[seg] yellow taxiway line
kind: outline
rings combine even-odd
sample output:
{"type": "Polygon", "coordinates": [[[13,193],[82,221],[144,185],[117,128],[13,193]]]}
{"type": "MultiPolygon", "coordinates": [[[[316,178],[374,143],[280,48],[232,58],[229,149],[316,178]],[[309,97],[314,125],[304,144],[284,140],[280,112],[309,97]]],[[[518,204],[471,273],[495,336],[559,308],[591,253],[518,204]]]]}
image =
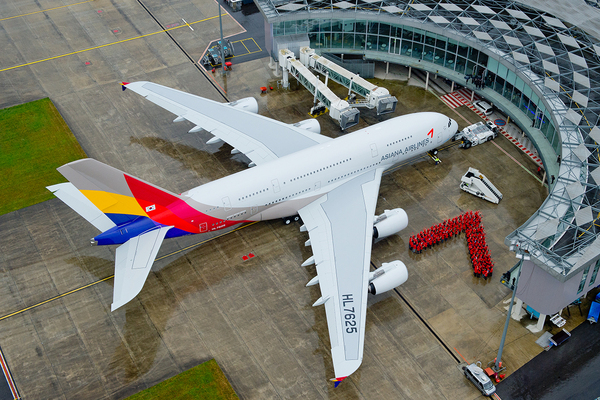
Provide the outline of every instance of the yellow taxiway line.
{"type": "MultiPolygon", "coordinates": [[[[58,295],[33,305],[0,317],[0,321],[38,307],[71,294],[78,292],[82,290],[111,279],[114,278],[114,274],[80,287],[58,295]]],[[[179,250],[170,253],[156,259],[155,261],[161,260],[174,255],[201,245],[229,234],[240,230],[255,224],[259,221],[255,221],[241,226],[232,230],[189,246],[179,250]]]]}
{"type": "Polygon", "coordinates": [[[95,0],[86,0],[88,1],[84,1],[72,4],[56,7],[42,10],[23,14],[18,15],[10,17],[0,18],[0,21],[4,21],[7,20],[26,16],[35,14],[49,11],[64,8],[87,3],[94,1],[95,0]]]}
{"type": "Polygon", "coordinates": [[[212,16],[204,19],[189,23],[186,25],[181,25],[174,27],[138,36],[93,47],[59,55],[47,58],[2,69],[0,69],[0,72],[2,72],[27,66],[68,56],[83,53],[89,51],[98,49],[114,45],[131,41],[158,34],[177,29],[187,27],[194,24],[208,21],[214,19],[218,18],[218,16],[212,16]]]}

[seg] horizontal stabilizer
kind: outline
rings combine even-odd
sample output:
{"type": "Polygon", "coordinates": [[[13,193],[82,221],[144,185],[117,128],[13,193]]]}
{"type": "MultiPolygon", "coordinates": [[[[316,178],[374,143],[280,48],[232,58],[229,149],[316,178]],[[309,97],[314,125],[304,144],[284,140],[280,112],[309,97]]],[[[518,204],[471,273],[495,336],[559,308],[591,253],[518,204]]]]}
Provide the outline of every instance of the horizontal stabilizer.
{"type": "Polygon", "coordinates": [[[113,296],[113,302],[111,306],[111,312],[124,305],[134,298],[142,289],[159,249],[166,234],[174,226],[168,226],[149,231],[131,239],[117,248],[116,252],[114,285],[113,296]]]}
{"type": "Polygon", "coordinates": [[[115,223],[102,212],[85,196],[72,184],[68,182],[46,187],[52,192],[52,193],[72,209],[102,232],[104,232],[116,226],[115,223]]]}

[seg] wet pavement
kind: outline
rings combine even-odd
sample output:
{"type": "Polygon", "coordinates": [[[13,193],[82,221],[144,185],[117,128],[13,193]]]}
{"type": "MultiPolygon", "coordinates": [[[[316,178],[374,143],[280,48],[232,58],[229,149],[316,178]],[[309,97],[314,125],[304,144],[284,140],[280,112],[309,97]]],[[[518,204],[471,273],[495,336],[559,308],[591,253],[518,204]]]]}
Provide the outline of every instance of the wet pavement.
{"type": "MultiPolygon", "coordinates": [[[[409,280],[397,290],[369,299],[364,358],[361,369],[333,391],[329,338],[324,309],[310,306],[321,296],[318,287],[304,287],[315,274],[314,266],[299,266],[312,255],[298,226],[276,221],[261,222],[222,236],[195,236],[165,240],[142,292],[125,307],[110,313],[115,247],[89,247],[89,239],[98,232],[56,198],[0,217],[0,343],[23,398],[121,399],[214,357],[241,398],[476,399],[480,395],[456,368],[456,349],[470,361],[494,358],[506,316],[505,304],[509,291],[497,281],[517,261],[503,243],[504,237],[521,224],[537,209],[548,193],[529,172],[536,170],[532,162],[503,137],[466,151],[453,146],[440,151],[441,165],[424,156],[383,176],[376,213],[400,206],[408,212],[409,228],[374,245],[372,259],[376,265],[400,258],[409,269],[409,280]],[[443,220],[476,208],[481,210],[492,257],[497,264],[491,281],[474,278],[463,238],[457,238],[418,256],[408,250],[408,236],[443,220]],[[499,205],[490,204],[459,190],[460,178],[471,165],[484,173],[505,196],[499,205]],[[250,251],[257,257],[243,260],[250,251]]],[[[206,145],[210,133],[189,134],[190,123],[172,124],[174,116],[130,92],[121,92],[120,81],[150,80],[222,102],[224,89],[230,101],[253,95],[258,100],[260,113],[290,123],[308,118],[313,96],[293,83],[291,91],[277,89],[277,78],[264,58],[237,64],[226,76],[205,74],[193,64],[219,32],[216,4],[205,1],[143,1],[149,12],[133,0],[99,0],[34,14],[41,6],[9,0],[2,10],[0,25],[6,34],[0,36],[0,101],[2,107],[50,96],[88,155],[176,193],[247,168],[245,158],[231,155],[229,146],[206,145]],[[156,33],[183,18],[194,28],[174,26],[168,33],[156,33]],[[259,87],[268,85],[276,89],[260,95],[259,87]]],[[[442,111],[465,126],[473,114],[463,110],[450,110],[432,94],[390,79],[384,83],[400,101],[395,115],[424,110],[442,111]]],[[[511,372],[541,352],[525,322],[511,321],[504,360],[511,372]]],[[[338,124],[325,115],[318,118],[324,135],[341,136],[338,124]]],[[[358,129],[390,117],[363,111],[358,129]]],[[[223,18],[225,35],[240,34],[240,26],[230,17],[223,18]]]]}
{"type": "Polygon", "coordinates": [[[594,399],[600,397],[600,325],[585,322],[570,332],[572,336],[563,344],[542,353],[526,364],[497,386],[497,392],[503,400],[541,400],[594,399]]]}

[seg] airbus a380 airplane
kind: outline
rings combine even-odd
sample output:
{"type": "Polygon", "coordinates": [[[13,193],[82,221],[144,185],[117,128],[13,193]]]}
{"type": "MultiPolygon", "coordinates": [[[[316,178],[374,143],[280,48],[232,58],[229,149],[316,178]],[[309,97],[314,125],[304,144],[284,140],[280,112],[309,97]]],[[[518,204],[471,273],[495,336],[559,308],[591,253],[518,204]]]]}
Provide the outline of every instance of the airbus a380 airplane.
{"type": "Polygon", "coordinates": [[[322,136],[316,119],[290,125],[256,114],[258,107],[254,97],[224,104],[149,82],[135,82],[122,85],[177,115],[176,121],[189,120],[197,126],[189,132],[205,130],[215,135],[208,143],[226,142],[234,147],[233,153],[243,152],[250,160],[252,168],[200,186],[178,195],[141,180],[93,159],[85,159],[66,164],[58,169],[70,182],[47,187],[59,198],[102,232],[92,240],[99,245],[117,244],[112,311],[132,300],[141,291],[163,239],[218,230],[245,222],[283,218],[298,215],[303,219],[302,231],[307,231],[313,254],[302,266],[316,264],[317,274],[307,285],[320,284],[321,297],[314,305],[325,305],[336,385],[360,366],[363,355],[366,310],[368,293],[383,293],[405,282],[409,274],[402,261],[393,261],[370,273],[370,257],[373,237],[385,237],[404,229],[409,221],[403,209],[386,210],[381,216],[374,216],[382,172],[396,164],[429,151],[444,143],[457,132],[457,123],[445,115],[427,112],[396,117],[335,139],[322,136]]]}

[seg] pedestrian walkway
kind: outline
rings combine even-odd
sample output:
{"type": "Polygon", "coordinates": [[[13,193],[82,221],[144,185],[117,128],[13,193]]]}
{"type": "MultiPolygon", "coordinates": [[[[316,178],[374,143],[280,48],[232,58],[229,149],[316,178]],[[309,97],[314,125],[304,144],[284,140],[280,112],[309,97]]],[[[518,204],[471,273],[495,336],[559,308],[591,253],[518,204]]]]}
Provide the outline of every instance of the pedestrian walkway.
{"type": "MultiPolygon", "coordinates": [[[[472,91],[466,88],[461,89],[450,94],[457,99],[478,115],[485,121],[491,121],[497,124],[500,133],[526,154],[538,165],[543,167],[543,163],[539,157],[538,153],[532,143],[522,132],[517,126],[511,123],[506,124],[505,117],[494,113],[489,116],[487,116],[470,102],[471,95],[472,91]],[[506,125],[500,125],[502,121],[506,125]]],[[[476,95],[474,95],[473,100],[474,101],[480,98],[476,95]]]]}
{"type": "Polygon", "coordinates": [[[455,96],[459,98],[463,104],[467,105],[472,107],[471,102],[471,96],[473,96],[473,101],[479,100],[480,98],[481,97],[476,94],[472,94],[474,93],[469,89],[464,87],[460,89],[459,89],[454,92],[455,96]]]}
{"type": "Polygon", "coordinates": [[[461,99],[454,94],[455,92],[441,96],[440,98],[449,108],[453,109],[457,107],[463,106],[464,104],[461,99]]]}
{"type": "MultiPolygon", "coordinates": [[[[472,92],[466,88],[462,88],[451,93],[441,96],[442,101],[446,104],[452,109],[465,105],[469,106],[472,92]]],[[[474,94],[474,100],[478,100],[480,97],[474,94]]]]}

